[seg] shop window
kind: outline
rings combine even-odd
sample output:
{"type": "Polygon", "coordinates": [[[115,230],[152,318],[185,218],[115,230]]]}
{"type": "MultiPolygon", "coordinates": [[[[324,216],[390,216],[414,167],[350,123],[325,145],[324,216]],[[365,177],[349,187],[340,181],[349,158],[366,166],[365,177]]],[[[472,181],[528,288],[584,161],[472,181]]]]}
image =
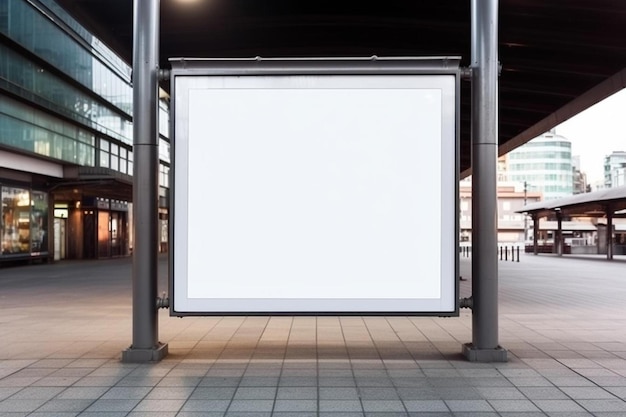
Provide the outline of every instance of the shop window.
{"type": "Polygon", "coordinates": [[[30,195],[29,190],[20,188],[6,187],[2,187],[2,254],[25,254],[30,252],[30,238],[31,234],[30,221],[30,195]]]}
{"type": "Polygon", "coordinates": [[[47,194],[42,192],[33,191],[31,205],[32,209],[31,218],[31,252],[44,252],[48,251],[48,205],[47,194]]]}

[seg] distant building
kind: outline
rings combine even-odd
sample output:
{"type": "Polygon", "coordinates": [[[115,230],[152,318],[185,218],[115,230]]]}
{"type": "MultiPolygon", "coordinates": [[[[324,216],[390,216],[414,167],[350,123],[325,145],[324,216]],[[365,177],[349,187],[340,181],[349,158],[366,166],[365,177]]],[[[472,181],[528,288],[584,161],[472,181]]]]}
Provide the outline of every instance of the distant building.
{"type": "Polygon", "coordinates": [[[605,188],[610,188],[626,184],[625,178],[626,158],[626,152],[622,151],[614,151],[605,157],[604,166],[604,182],[605,188]]]}
{"type": "Polygon", "coordinates": [[[624,168],[618,168],[613,171],[612,182],[613,187],[617,187],[626,185],[626,168],[622,167],[624,168]]]}
{"type": "MultiPolygon", "coordinates": [[[[498,183],[497,189],[498,205],[498,241],[502,243],[509,243],[524,242],[525,236],[532,228],[532,221],[526,215],[515,212],[521,209],[524,205],[534,203],[542,200],[541,192],[524,190],[524,184],[498,183]]],[[[472,199],[471,178],[460,182],[459,188],[460,198],[460,235],[461,242],[466,241],[471,241],[472,223],[472,199]]]]}
{"type": "Polygon", "coordinates": [[[571,149],[571,142],[564,137],[557,134],[552,130],[519,147],[507,154],[507,176],[510,183],[526,183],[529,190],[541,192],[545,200],[567,197],[573,194],[574,190],[573,169],[571,149]]]}
{"type": "Polygon", "coordinates": [[[591,187],[587,182],[587,178],[585,173],[581,171],[580,166],[580,156],[574,156],[572,159],[572,167],[573,189],[573,194],[579,194],[589,192],[591,191],[591,187]]]}

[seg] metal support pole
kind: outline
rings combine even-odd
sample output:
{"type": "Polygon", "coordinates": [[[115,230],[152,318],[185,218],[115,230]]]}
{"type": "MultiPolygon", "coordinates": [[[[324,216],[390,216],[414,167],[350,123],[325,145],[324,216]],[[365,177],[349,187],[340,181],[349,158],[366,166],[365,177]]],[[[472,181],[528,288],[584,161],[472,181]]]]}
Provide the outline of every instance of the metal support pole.
{"type": "Polygon", "coordinates": [[[564,249],[563,245],[562,224],[562,213],[558,210],[556,214],[557,222],[557,229],[555,237],[554,242],[556,248],[556,252],[558,256],[562,256],[563,254],[564,249]]]}
{"type": "Polygon", "coordinates": [[[498,345],[498,263],[495,255],[497,251],[497,167],[498,145],[498,74],[499,70],[498,53],[498,0],[472,0],[472,169],[473,174],[472,191],[472,239],[474,247],[474,254],[472,264],[472,294],[473,302],[472,343],[463,345],[463,353],[468,360],[483,362],[503,362],[507,360],[507,352],[498,345]]]}
{"type": "Polygon", "coordinates": [[[536,213],[532,215],[533,223],[533,251],[534,255],[538,255],[538,246],[539,224],[539,217],[536,213]]]}
{"type": "Polygon", "coordinates": [[[613,259],[613,209],[610,205],[605,208],[606,216],[606,259],[610,261],[614,260],[613,259]]]}
{"type": "Polygon", "coordinates": [[[158,342],[158,316],[157,301],[158,259],[158,171],[159,167],[158,150],[158,72],[159,0],[134,0],[133,93],[133,140],[134,164],[133,181],[134,239],[132,278],[133,322],[133,336],[132,345],[122,353],[122,362],[147,362],[158,361],[167,355],[167,345],[158,342]]]}

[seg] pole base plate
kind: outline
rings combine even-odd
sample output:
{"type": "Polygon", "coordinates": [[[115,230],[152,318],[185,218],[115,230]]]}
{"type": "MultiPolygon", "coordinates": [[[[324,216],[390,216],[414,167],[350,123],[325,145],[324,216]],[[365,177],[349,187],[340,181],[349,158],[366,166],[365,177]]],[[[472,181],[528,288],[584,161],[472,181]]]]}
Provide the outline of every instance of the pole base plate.
{"type": "Polygon", "coordinates": [[[121,361],[124,363],[143,363],[158,362],[162,360],[168,353],[168,345],[163,343],[159,343],[155,348],[151,349],[136,349],[132,347],[132,346],[122,352],[122,357],[121,361]]]}
{"type": "Polygon", "coordinates": [[[490,362],[507,362],[507,351],[499,346],[494,349],[478,349],[474,347],[472,343],[467,343],[462,346],[462,352],[466,359],[471,362],[481,362],[485,363],[490,362]]]}

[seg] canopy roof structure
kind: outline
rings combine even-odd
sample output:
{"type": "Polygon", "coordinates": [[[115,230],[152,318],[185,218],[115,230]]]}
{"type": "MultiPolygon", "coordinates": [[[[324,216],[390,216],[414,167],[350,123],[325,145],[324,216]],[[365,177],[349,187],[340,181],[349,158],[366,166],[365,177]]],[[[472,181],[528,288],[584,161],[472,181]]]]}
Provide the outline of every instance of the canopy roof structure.
{"type": "MultiPolygon", "coordinates": [[[[529,204],[516,212],[521,213],[535,214],[539,217],[558,211],[565,215],[571,216],[602,217],[609,211],[613,214],[626,209],[626,186],[622,186],[573,196],[555,200],[550,200],[529,204]]],[[[618,216],[622,213],[617,213],[618,216]]]]}
{"type": "MultiPolygon", "coordinates": [[[[461,56],[461,66],[470,66],[471,53],[470,48],[470,0],[413,1],[393,0],[382,3],[351,0],[340,1],[242,0],[197,0],[193,2],[161,0],[160,45],[161,68],[168,68],[168,59],[174,57],[348,57],[389,56],[461,56]]],[[[500,79],[499,152],[503,154],[552,128],[588,107],[626,86],[626,3],[622,0],[567,0],[552,2],[541,0],[500,0],[499,54],[502,70],[500,79]]],[[[133,31],[133,2],[129,0],[57,0],[60,4],[97,36],[131,63],[133,31]]],[[[465,82],[462,89],[460,167],[464,175],[470,174],[471,166],[470,113],[470,85],[465,82]]]]}

